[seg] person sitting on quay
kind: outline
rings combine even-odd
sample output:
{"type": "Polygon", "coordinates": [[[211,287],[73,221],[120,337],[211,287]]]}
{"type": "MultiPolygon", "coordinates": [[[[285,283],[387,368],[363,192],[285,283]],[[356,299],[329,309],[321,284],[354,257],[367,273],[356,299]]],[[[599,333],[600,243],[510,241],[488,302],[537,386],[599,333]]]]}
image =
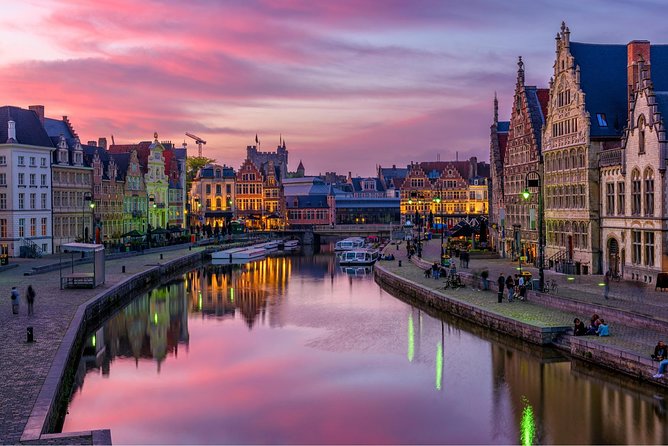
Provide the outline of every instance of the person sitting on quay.
{"type": "Polygon", "coordinates": [[[590,320],[590,324],[587,331],[586,335],[596,335],[597,333],[598,326],[600,325],[600,319],[599,315],[595,313],[591,318],[590,320]]]}
{"type": "Polygon", "coordinates": [[[608,326],[603,319],[599,319],[600,322],[597,329],[596,334],[600,337],[609,336],[609,330],[608,326]]]}
{"type": "Polygon", "coordinates": [[[668,349],[666,345],[663,341],[658,341],[657,345],[655,347],[654,352],[651,356],[652,359],[656,361],[661,361],[665,359],[668,359],[668,349]]]}
{"type": "Polygon", "coordinates": [[[574,335],[577,336],[583,336],[587,334],[587,329],[584,324],[579,318],[575,318],[574,321],[574,335]]]}

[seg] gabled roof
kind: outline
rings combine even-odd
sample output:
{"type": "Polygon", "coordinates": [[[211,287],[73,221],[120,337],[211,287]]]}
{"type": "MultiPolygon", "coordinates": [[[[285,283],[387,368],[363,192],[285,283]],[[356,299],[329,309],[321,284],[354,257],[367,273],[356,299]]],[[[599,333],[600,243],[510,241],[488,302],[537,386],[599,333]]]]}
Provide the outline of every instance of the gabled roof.
{"type": "Polygon", "coordinates": [[[108,147],[108,152],[112,154],[119,153],[130,153],[134,150],[137,150],[137,154],[142,173],[146,173],[148,169],[148,158],[150,154],[150,146],[152,145],[152,141],[143,141],[137,144],[112,145],[108,147]]]}
{"type": "Polygon", "coordinates": [[[291,196],[286,196],[286,207],[289,209],[302,208],[329,208],[327,200],[327,195],[295,195],[291,196]]]}
{"type": "Polygon", "coordinates": [[[570,42],[570,51],[575,60],[575,65],[580,67],[580,86],[585,95],[585,107],[590,116],[590,137],[620,137],[626,124],[627,110],[627,45],[621,45],[587,44],[589,43],[570,42]],[[599,125],[597,114],[605,114],[606,126],[599,125]]]}
{"type": "Polygon", "coordinates": [[[11,120],[15,121],[16,139],[18,144],[46,147],[54,147],[52,142],[40,121],[38,116],[34,111],[12,106],[4,106],[0,108],[0,144],[5,144],[8,139],[8,121],[11,120]]]}
{"type": "Polygon", "coordinates": [[[356,177],[351,179],[352,185],[354,192],[385,192],[386,189],[378,178],[366,178],[356,177]],[[375,189],[371,190],[363,189],[361,183],[372,180],[375,184],[375,189]]]}
{"type": "Polygon", "coordinates": [[[542,129],[545,122],[545,111],[547,106],[547,102],[542,103],[541,98],[546,102],[545,95],[547,92],[547,99],[549,99],[549,89],[539,89],[534,86],[527,86],[525,88],[529,117],[531,122],[535,140],[539,153],[540,153],[542,145],[541,140],[542,129]]]}

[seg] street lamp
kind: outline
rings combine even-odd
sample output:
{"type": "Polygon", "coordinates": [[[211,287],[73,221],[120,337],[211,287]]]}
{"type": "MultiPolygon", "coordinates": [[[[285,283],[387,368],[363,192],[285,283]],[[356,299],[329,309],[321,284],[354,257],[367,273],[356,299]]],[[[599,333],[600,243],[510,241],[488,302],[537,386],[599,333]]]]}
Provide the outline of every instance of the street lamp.
{"type": "Polygon", "coordinates": [[[92,213],[95,206],[91,192],[84,192],[83,196],[82,217],[82,241],[85,243],[87,239],[85,231],[86,226],[85,223],[85,211],[86,207],[85,203],[88,202],[92,213]]]}
{"type": "MultiPolygon", "coordinates": [[[[533,189],[537,189],[538,199],[538,257],[539,279],[539,290],[544,290],[544,248],[545,244],[544,237],[543,222],[544,216],[543,201],[542,180],[539,171],[535,170],[527,173],[525,177],[525,189],[522,193],[523,200],[528,200],[531,196],[531,192],[529,188],[533,189]]],[[[539,163],[542,164],[542,156],[539,163]]]]}
{"type": "Polygon", "coordinates": [[[435,198],[433,200],[436,204],[440,223],[441,227],[441,247],[440,249],[441,263],[444,256],[444,231],[443,216],[441,204],[442,200],[442,183],[439,183],[438,191],[439,189],[439,195],[435,198]]]}
{"type": "Polygon", "coordinates": [[[155,208],[155,195],[153,194],[148,194],[147,197],[146,220],[146,236],[148,248],[150,248],[151,243],[150,236],[150,210],[151,206],[155,208]]]}

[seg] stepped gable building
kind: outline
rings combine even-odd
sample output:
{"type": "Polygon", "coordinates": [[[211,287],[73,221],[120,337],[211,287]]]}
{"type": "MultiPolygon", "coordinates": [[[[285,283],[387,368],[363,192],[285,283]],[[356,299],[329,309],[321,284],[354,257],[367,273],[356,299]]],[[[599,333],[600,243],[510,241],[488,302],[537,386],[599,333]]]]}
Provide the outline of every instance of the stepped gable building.
{"type": "Polygon", "coordinates": [[[505,246],[503,250],[507,253],[511,253],[513,258],[524,256],[527,262],[533,263],[538,258],[538,190],[533,190],[528,200],[523,198],[522,193],[527,187],[527,175],[535,177],[536,172],[542,179],[541,133],[543,129],[549,98],[549,89],[525,85],[525,77],[524,64],[520,55],[518,62],[517,77],[503,163],[503,184],[505,219],[502,231],[505,235],[505,246]]]}
{"type": "Polygon", "coordinates": [[[626,118],[628,92],[626,79],[627,63],[626,45],[606,45],[571,42],[569,29],[563,23],[556,39],[556,54],[553,77],[550,81],[550,99],[542,143],[544,166],[544,201],[546,232],[546,266],[554,266],[562,272],[589,274],[602,272],[600,237],[600,197],[598,159],[601,151],[620,147],[626,118]]]}
{"type": "Polygon", "coordinates": [[[601,198],[602,202],[601,234],[603,257],[603,270],[619,274],[628,280],[656,283],[658,273],[668,270],[668,212],[666,208],[668,185],[665,177],[668,154],[668,142],[666,136],[665,120],[668,113],[668,45],[652,45],[647,41],[632,41],[626,45],[626,83],[628,94],[621,99],[628,100],[628,120],[621,147],[600,151],[601,198]]]}
{"type": "Polygon", "coordinates": [[[192,183],[190,194],[192,211],[202,225],[209,225],[213,228],[217,227],[226,229],[234,216],[235,190],[235,173],[233,168],[225,165],[207,164],[197,172],[196,176],[192,183]]]}
{"type": "Polygon", "coordinates": [[[121,235],[123,234],[124,186],[125,181],[123,173],[119,168],[113,156],[103,147],[87,145],[83,147],[85,163],[93,168],[92,178],[94,207],[93,212],[94,217],[93,238],[96,243],[117,243],[121,241],[121,235]]]}
{"type": "Polygon", "coordinates": [[[484,191],[480,190],[480,201],[475,190],[471,191],[471,186],[487,186],[486,178],[480,177],[479,173],[489,175],[489,164],[482,162],[478,162],[475,156],[466,161],[446,161],[411,163],[408,167],[408,172],[402,184],[400,194],[400,205],[402,224],[409,220],[415,224],[421,223],[425,224],[431,213],[433,217],[433,222],[436,228],[440,228],[441,224],[451,227],[463,219],[478,215],[486,215],[488,198],[487,188],[483,187],[484,191]],[[485,203],[484,209],[475,205],[478,201],[485,203]]]}
{"type": "Polygon", "coordinates": [[[274,165],[274,162],[270,160],[262,167],[263,183],[263,212],[261,216],[262,222],[263,229],[278,229],[284,226],[285,213],[284,196],[280,166],[274,165]]]}
{"type": "Polygon", "coordinates": [[[250,159],[246,159],[237,172],[235,182],[236,189],[235,193],[236,203],[236,216],[244,219],[247,227],[259,229],[261,228],[263,212],[263,200],[264,196],[263,185],[264,181],[262,172],[250,159]]]}
{"type": "Polygon", "coordinates": [[[129,153],[121,153],[112,155],[117,162],[120,171],[125,177],[123,208],[123,234],[133,231],[141,232],[145,231],[147,219],[147,200],[146,187],[140,161],[136,150],[133,150],[129,153]]]}
{"type": "Polygon", "coordinates": [[[494,116],[490,131],[490,191],[489,206],[490,240],[491,246],[504,257],[506,256],[505,245],[505,233],[504,180],[504,162],[507,145],[510,121],[498,121],[498,100],[495,93],[494,102],[494,116]]]}
{"type": "Polygon", "coordinates": [[[4,262],[7,257],[34,256],[53,253],[52,239],[51,158],[55,148],[38,115],[35,111],[12,106],[2,106],[0,110],[0,258],[4,262]]]}
{"type": "MultiPolygon", "coordinates": [[[[46,131],[56,148],[51,160],[53,215],[53,253],[61,252],[61,244],[77,241],[92,242],[94,233],[94,215],[95,209],[90,206],[93,202],[92,191],[92,176],[93,168],[85,163],[84,152],[86,146],[81,144],[78,136],[68,118],[64,115],[61,120],[44,117],[44,105],[28,107],[36,112],[46,131]]],[[[47,200],[46,193],[41,193],[40,201],[47,200]]],[[[42,173],[40,182],[46,181],[46,173],[42,173]]]]}

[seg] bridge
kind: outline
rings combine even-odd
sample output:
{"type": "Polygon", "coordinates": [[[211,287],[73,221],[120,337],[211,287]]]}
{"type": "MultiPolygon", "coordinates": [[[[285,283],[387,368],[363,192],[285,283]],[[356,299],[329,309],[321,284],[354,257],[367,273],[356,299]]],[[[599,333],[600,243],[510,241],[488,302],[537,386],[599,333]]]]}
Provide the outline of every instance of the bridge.
{"type": "Polygon", "coordinates": [[[300,228],[280,230],[273,230],[272,233],[287,236],[295,236],[300,238],[303,244],[308,244],[319,243],[320,237],[339,237],[343,238],[348,237],[358,236],[362,237],[374,235],[382,237],[390,237],[391,232],[397,236],[397,232],[403,229],[399,224],[366,224],[364,225],[317,225],[307,228],[300,228]]]}

